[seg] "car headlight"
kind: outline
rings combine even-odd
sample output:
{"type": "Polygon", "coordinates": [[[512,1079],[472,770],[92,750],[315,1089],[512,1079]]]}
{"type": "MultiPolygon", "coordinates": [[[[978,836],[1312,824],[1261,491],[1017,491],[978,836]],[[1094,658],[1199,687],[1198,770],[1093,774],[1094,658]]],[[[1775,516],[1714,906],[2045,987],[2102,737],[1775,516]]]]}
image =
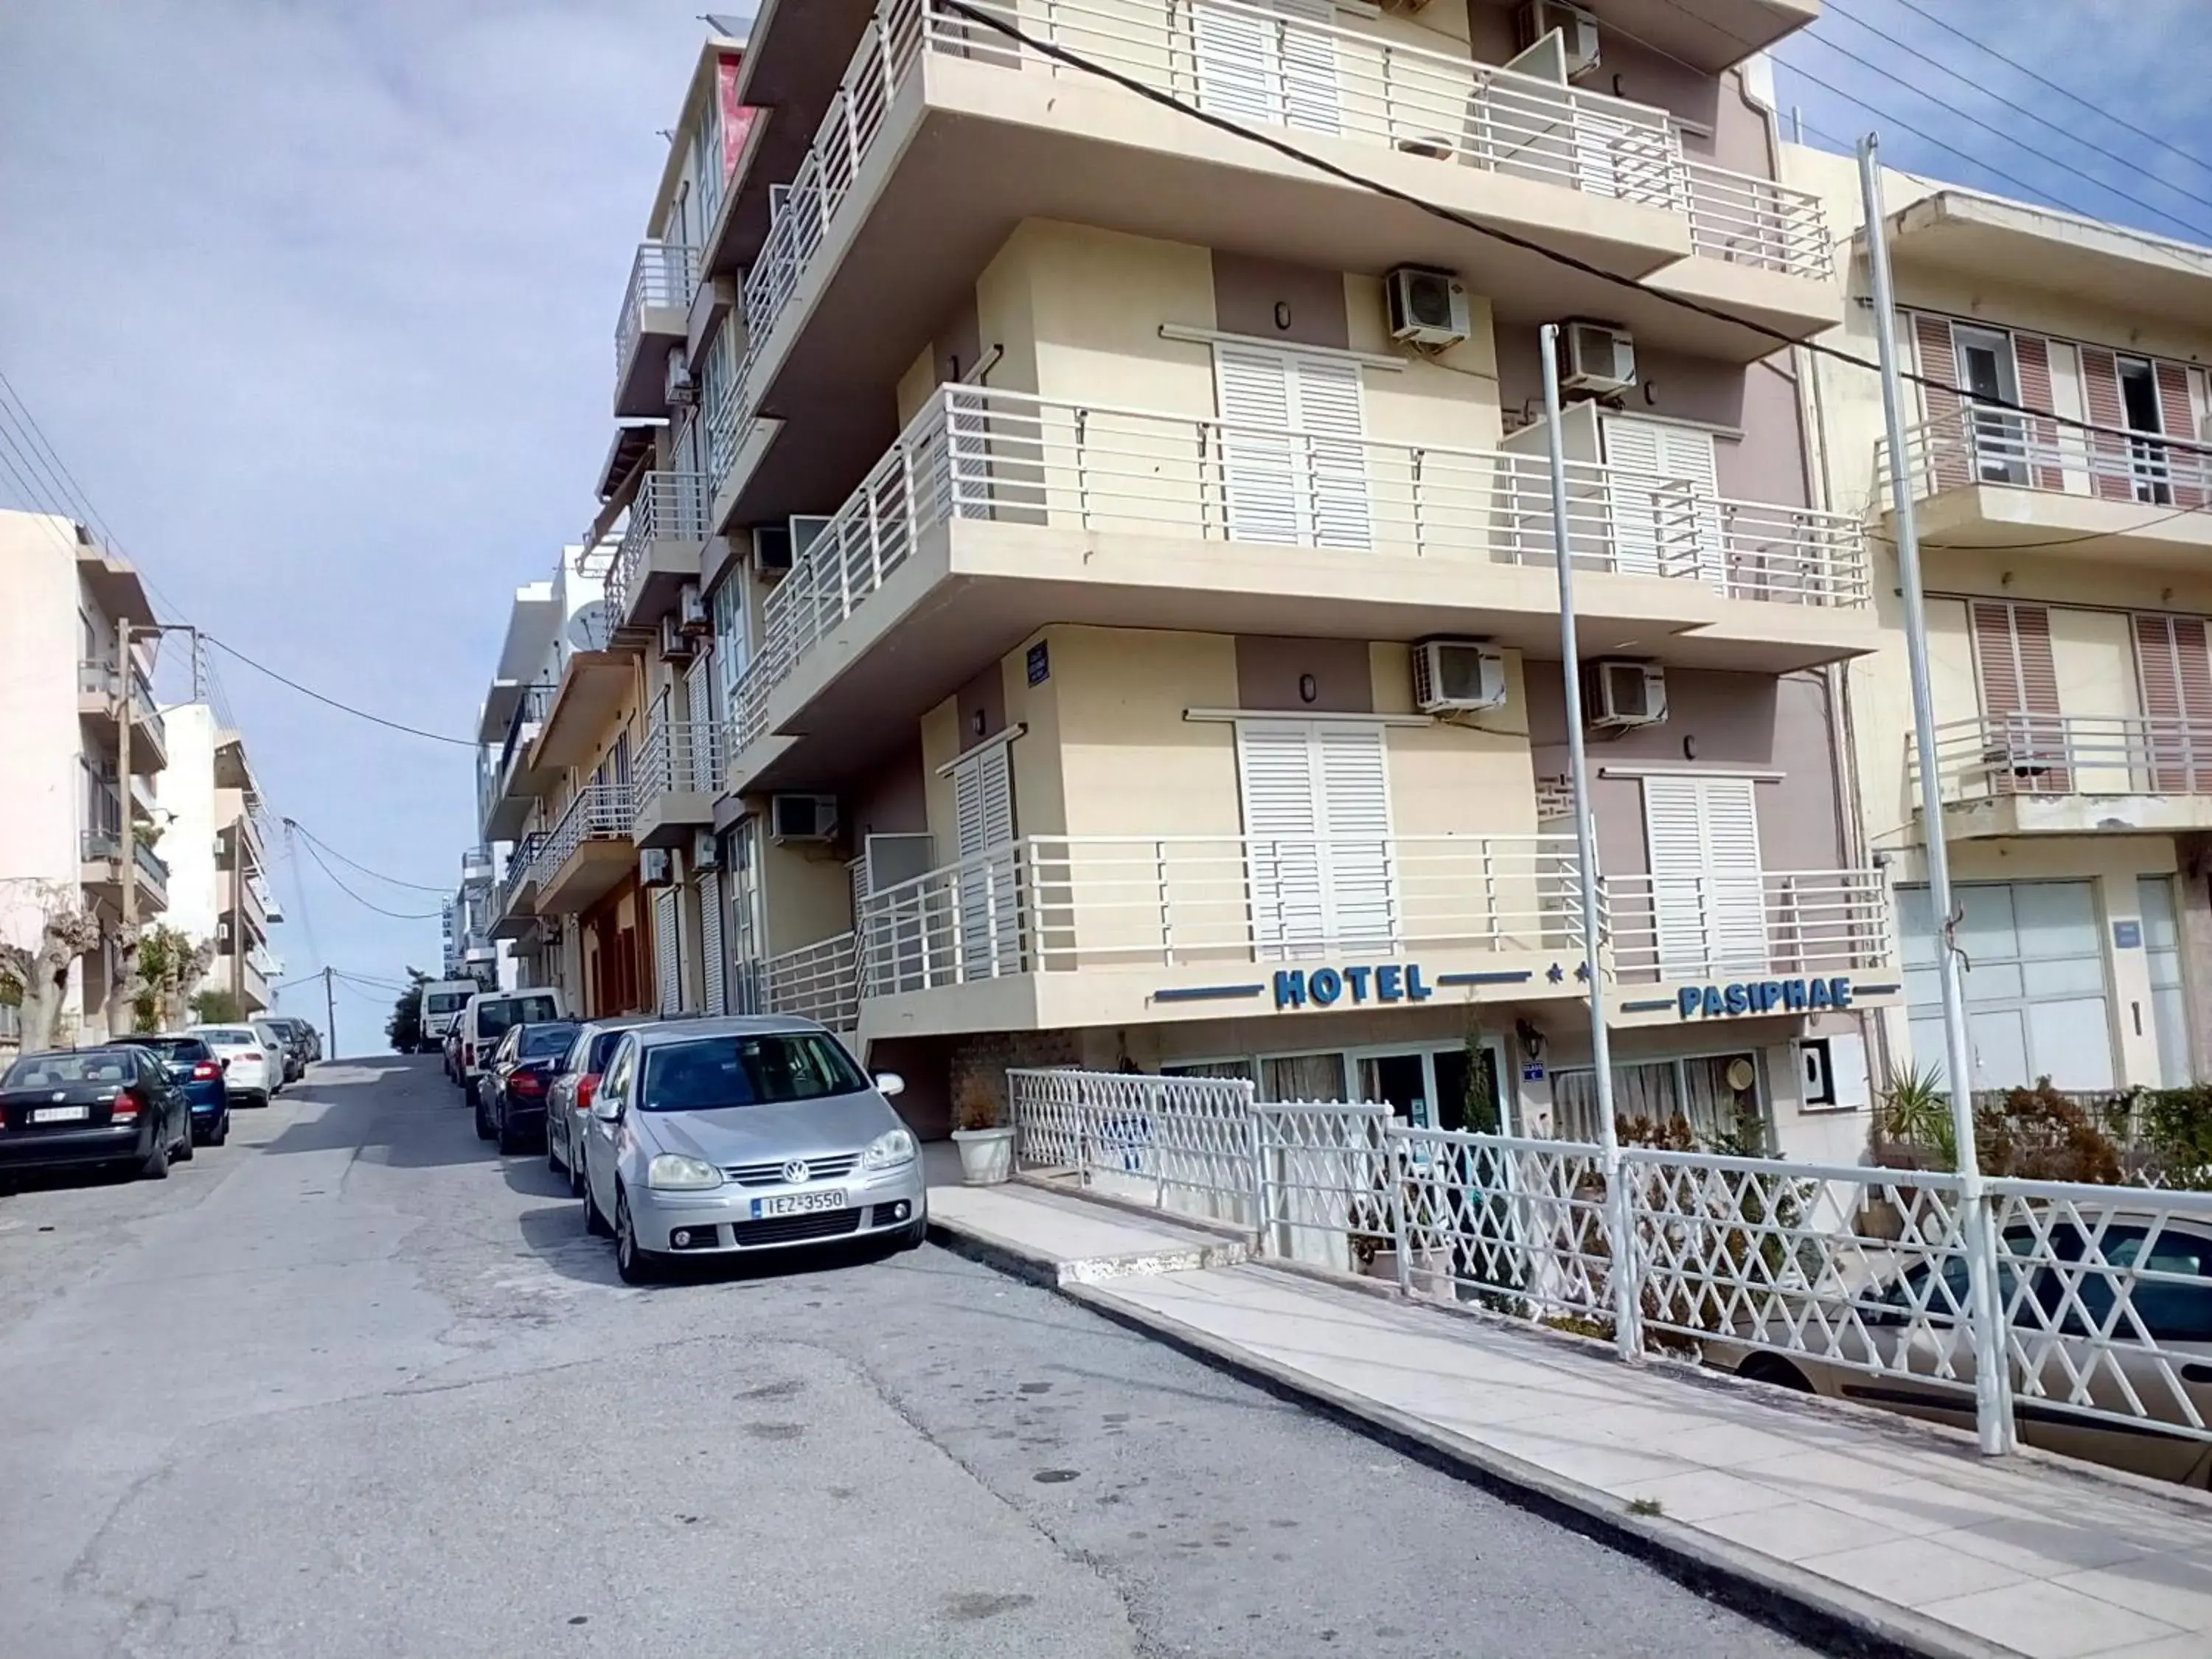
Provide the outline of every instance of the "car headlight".
{"type": "Polygon", "coordinates": [[[873,1170],[886,1169],[910,1162],[917,1156],[917,1143],[909,1130],[901,1127],[887,1132],[872,1141],[863,1153],[861,1161],[864,1168],[873,1170]]]}
{"type": "Polygon", "coordinates": [[[693,1190],[714,1188],[723,1183],[720,1170],[702,1160],[681,1155],[664,1154],[653,1157],[647,1170],[647,1187],[665,1190],[693,1190]]]}

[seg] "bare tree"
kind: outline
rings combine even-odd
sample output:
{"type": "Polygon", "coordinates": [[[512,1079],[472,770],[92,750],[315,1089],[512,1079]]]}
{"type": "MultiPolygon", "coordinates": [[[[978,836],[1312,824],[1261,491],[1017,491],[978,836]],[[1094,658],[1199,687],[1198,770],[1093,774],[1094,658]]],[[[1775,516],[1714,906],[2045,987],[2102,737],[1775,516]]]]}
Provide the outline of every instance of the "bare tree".
{"type": "Polygon", "coordinates": [[[36,917],[30,945],[0,939],[0,987],[12,993],[21,1004],[21,1048],[28,1053],[52,1046],[65,1000],[70,969],[77,957],[99,947],[104,933],[98,918],[80,908],[75,890],[68,884],[30,883],[36,897],[32,910],[36,917]]]}

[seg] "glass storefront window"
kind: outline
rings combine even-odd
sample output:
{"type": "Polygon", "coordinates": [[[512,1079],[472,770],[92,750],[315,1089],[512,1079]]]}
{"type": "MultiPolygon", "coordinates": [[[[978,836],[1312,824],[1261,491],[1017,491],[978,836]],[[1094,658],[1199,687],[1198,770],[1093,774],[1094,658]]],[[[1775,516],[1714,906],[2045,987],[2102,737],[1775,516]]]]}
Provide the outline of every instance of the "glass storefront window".
{"type": "MultiPolygon", "coordinates": [[[[1644,1121],[1662,1126],[1680,1119],[1700,1146],[1736,1146],[1765,1136],[1765,1108],[1755,1054],[1740,1053],[1615,1066],[1613,1069],[1613,1102],[1616,1121],[1644,1121]],[[1739,1090],[1735,1079],[1748,1076],[1748,1085],[1739,1090]]],[[[1553,1072],[1553,1134],[1558,1139],[1595,1141],[1600,1134],[1594,1071],[1587,1068],[1553,1072]]]]}

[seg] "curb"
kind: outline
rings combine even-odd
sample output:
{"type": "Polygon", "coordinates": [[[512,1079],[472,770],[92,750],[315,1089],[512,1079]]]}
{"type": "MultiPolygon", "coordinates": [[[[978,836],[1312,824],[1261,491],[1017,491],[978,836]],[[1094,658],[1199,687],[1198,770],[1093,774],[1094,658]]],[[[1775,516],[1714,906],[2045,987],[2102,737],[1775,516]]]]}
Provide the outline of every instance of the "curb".
{"type": "Polygon", "coordinates": [[[1518,1507],[1645,1563],[1705,1597],[1826,1653],[1856,1659],[2022,1659],[2018,1652],[1665,1517],[1633,1515],[1620,1499],[1252,1352],[1168,1316],[1128,1304],[1097,1283],[1070,1276],[1066,1267],[1005,1240],[931,1218],[931,1241],[1000,1273],[1047,1288],[1115,1323],[1518,1507]]]}
{"type": "Polygon", "coordinates": [[[1062,1261],[1039,1255],[967,1221],[946,1222],[932,1214],[927,1232],[931,1241],[1006,1274],[1052,1289],[1080,1285],[1097,1285],[1127,1277],[1146,1277],[1243,1265],[1250,1260],[1249,1246],[1226,1241],[1118,1255],[1062,1261]]]}

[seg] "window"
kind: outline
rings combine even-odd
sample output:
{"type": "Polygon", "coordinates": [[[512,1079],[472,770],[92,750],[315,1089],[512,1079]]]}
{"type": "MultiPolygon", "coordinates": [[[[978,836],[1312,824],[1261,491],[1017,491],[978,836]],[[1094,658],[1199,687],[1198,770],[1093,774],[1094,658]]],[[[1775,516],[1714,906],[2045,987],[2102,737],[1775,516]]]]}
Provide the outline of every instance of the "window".
{"type": "MultiPolygon", "coordinates": [[[[1646,777],[1643,789],[1650,887],[1652,945],[1662,979],[1696,979],[1710,975],[1765,973],[1767,964],[1765,889],[1753,781],[1747,778],[1673,775],[1646,777]]],[[[1633,940],[1637,920],[1631,914],[1615,925],[1633,940]]]]}
{"type": "Polygon", "coordinates": [[[564,1023],[520,1027],[516,1057],[526,1060],[548,1058],[564,1054],[573,1043],[577,1027],[564,1023]]]}
{"type": "Polygon", "coordinates": [[[1396,899],[1391,869],[1391,827],[1383,727],[1356,722],[1251,720],[1237,721],[1238,764],[1255,941],[1263,956],[1280,958],[1316,956],[1342,949],[1389,949],[1395,939],[1396,899]]]}
{"type": "Polygon", "coordinates": [[[65,1053],[49,1053],[16,1060],[0,1080],[0,1089],[29,1089],[77,1084],[121,1084],[135,1080],[137,1066],[131,1055],[122,1049],[94,1049],[65,1053]]]}
{"type": "Polygon", "coordinates": [[[1337,132],[1341,122],[1334,37],[1325,30],[1335,21],[1334,0],[1254,0],[1252,4],[1234,9],[1200,3],[1193,9],[1191,26],[1196,48],[1199,101],[1201,107],[1235,118],[1325,133],[1337,132]]]}
{"type": "Polygon", "coordinates": [[[1206,1079],[1252,1080],[1254,1076],[1253,1065],[1249,1059],[1236,1059],[1163,1065],[1160,1069],[1161,1076],[1206,1079]]]}
{"type": "Polygon", "coordinates": [[[714,589],[712,598],[714,638],[712,662],[719,707],[733,730],[738,719],[738,686],[750,656],[743,600],[743,582],[740,574],[734,573],[714,589]]]}
{"type": "Polygon", "coordinates": [[[635,1061],[636,1048],[635,1042],[624,1042],[605,1074],[604,1088],[600,1091],[602,1097],[626,1103],[635,1061]]]}
{"type": "Polygon", "coordinates": [[[698,1111],[842,1097],[861,1092],[871,1086],[841,1045],[825,1033],[803,1031],[710,1037],[656,1045],[646,1050],[640,1109],[648,1111],[698,1111]]]}
{"type": "Polygon", "coordinates": [[[1341,1052],[1313,1054],[1265,1057],[1261,1061],[1260,1098],[1274,1102],[1342,1102],[1347,1099],[1345,1062],[1341,1052]]]}
{"type": "Polygon", "coordinates": [[[1360,371],[1355,362],[1252,346],[1219,344],[1215,349],[1222,483],[1228,538],[1239,541],[1360,549],[1372,545],[1372,528],[1366,472],[1360,371]]]}
{"type": "Polygon", "coordinates": [[[559,1018],[559,1011],[551,995],[523,995],[478,1001],[475,1020],[479,1043],[503,1035],[511,1026],[522,1023],[551,1021],[559,1018]]]}
{"type": "MultiPolygon", "coordinates": [[[[1662,1127],[1680,1120],[1701,1146],[1763,1139],[1765,1115],[1756,1055],[1741,1053],[1614,1066],[1613,1104],[1616,1122],[1642,1120],[1662,1127]]],[[[1553,1134],[1562,1140],[1596,1141],[1601,1135],[1594,1072],[1587,1069],[1553,1071],[1553,1134]]]]}
{"type": "MultiPolygon", "coordinates": [[[[2169,1227],[2160,1228],[2154,1244],[2145,1227],[2111,1227],[2102,1234],[2100,1249],[2073,1287],[2081,1311],[2064,1301],[2066,1283],[2077,1270],[2046,1267],[2038,1279],[2038,1300],[2069,1335],[2108,1334],[2118,1343],[2140,1342],[2145,1334],[2153,1341],[2212,1342],[2212,1239],[2169,1227]],[[2183,1283],[2136,1277],[2144,1273],[2173,1275],[2197,1282],[2183,1283]],[[2120,1286],[2126,1286],[2128,1313],[2115,1313],[2120,1286]],[[2112,1271],[2100,1271],[2100,1261],[2112,1271]]],[[[2072,1263],[2090,1256],[2086,1240],[2070,1226],[2053,1230],[2050,1249],[2061,1261],[2072,1263]]]]}
{"type": "Polygon", "coordinates": [[[1724,538],[1717,506],[1718,490],[1714,441],[1711,432],[1675,422],[1607,415],[1601,427],[1608,473],[1606,484],[1619,567],[1626,571],[1675,575],[1695,570],[1705,580],[1717,580],[1724,574],[1724,538]]]}

